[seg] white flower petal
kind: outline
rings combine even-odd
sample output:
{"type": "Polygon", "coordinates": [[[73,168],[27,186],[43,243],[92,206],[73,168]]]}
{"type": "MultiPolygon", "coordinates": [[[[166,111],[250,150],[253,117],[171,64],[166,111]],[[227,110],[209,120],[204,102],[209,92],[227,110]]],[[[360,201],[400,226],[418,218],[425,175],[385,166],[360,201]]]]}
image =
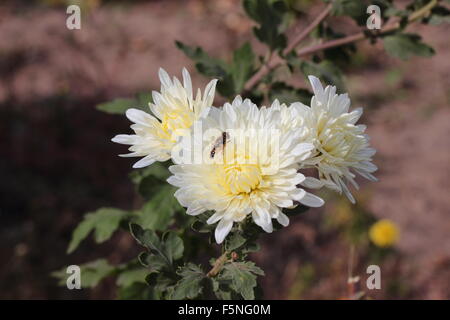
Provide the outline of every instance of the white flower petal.
{"type": "Polygon", "coordinates": [[[321,207],[324,203],[323,199],[310,193],[306,193],[303,198],[300,199],[299,202],[307,206],[312,207],[321,207]]]}
{"type": "Polygon", "coordinates": [[[304,181],[300,184],[303,186],[307,188],[314,189],[318,189],[323,187],[324,185],[324,183],[320,180],[313,177],[306,177],[304,181]]]}
{"type": "Polygon", "coordinates": [[[218,224],[215,230],[215,238],[217,243],[220,244],[224,241],[225,237],[227,236],[231,229],[234,221],[222,219],[218,224]]]}
{"type": "Polygon", "coordinates": [[[277,218],[278,224],[279,222],[282,226],[287,227],[289,224],[289,218],[284,213],[280,212],[277,218]]]}
{"type": "Polygon", "coordinates": [[[150,156],[146,156],[137,162],[133,165],[133,168],[142,168],[150,165],[153,164],[156,160],[150,156]]]}

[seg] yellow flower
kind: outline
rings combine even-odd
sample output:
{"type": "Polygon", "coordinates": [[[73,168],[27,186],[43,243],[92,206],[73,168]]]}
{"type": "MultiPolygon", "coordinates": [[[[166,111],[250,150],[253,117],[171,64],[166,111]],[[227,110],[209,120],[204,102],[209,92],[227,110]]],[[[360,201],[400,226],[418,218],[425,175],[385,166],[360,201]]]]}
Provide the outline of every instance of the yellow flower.
{"type": "Polygon", "coordinates": [[[389,247],[393,245],[397,242],[399,235],[399,231],[396,225],[391,221],[386,219],[382,219],[371,226],[369,232],[369,236],[371,240],[376,246],[381,247],[389,247]]]}

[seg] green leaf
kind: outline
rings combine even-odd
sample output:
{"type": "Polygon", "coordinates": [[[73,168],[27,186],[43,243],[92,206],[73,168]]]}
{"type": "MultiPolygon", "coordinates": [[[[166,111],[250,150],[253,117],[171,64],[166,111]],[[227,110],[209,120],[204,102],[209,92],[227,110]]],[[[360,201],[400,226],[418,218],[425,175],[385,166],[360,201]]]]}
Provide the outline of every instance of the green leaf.
{"type": "Polygon", "coordinates": [[[421,38],[419,35],[406,33],[396,34],[384,37],[384,46],[387,53],[394,57],[396,57],[405,60],[415,55],[418,56],[429,57],[435,54],[434,49],[427,45],[421,42],[421,38]]]}
{"type": "Polygon", "coordinates": [[[147,252],[142,252],[138,257],[139,262],[144,266],[148,268],[153,271],[160,271],[166,264],[166,262],[164,258],[158,255],[151,254],[147,252]]]}
{"type": "Polygon", "coordinates": [[[164,247],[164,252],[171,262],[172,261],[178,260],[182,258],[184,250],[184,245],[182,240],[176,233],[172,231],[168,231],[163,235],[164,247]]]}
{"type": "Polygon", "coordinates": [[[176,46],[195,62],[196,69],[202,74],[208,77],[213,77],[219,79],[216,87],[218,92],[225,97],[230,97],[235,94],[235,87],[233,82],[233,78],[229,70],[229,66],[222,60],[214,58],[208,55],[202,48],[198,47],[192,47],[185,44],[179,41],[176,41],[176,46]]]}
{"type": "Polygon", "coordinates": [[[323,62],[317,63],[306,61],[301,61],[298,65],[306,80],[309,75],[313,75],[317,77],[327,84],[333,85],[337,87],[338,91],[343,92],[345,91],[345,87],[341,70],[334,64],[328,60],[324,60],[323,62]]]}
{"type": "Polygon", "coordinates": [[[365,25],[369,15],[366,11],[369,5],[377,5],[380,9],[380,13],[382,17],[386,17],[386,13],[389,11],[392,16],[395,9],[393,5],[391,0],[333,0],[332,14],[338,16],[348,16],[355,20],[360,26],[365,25]]]}
{"type": "Polygon", "coordinates": [[[170,231],[165,233],[161,241],[154,231],[150,230],[145,230],[137,224],[131,223],[130,228],[132,235],[141,245],[149,249],[153,254],[157,254],[163,258],[168,267],[172,267],[173,262],[181,258],[183,254],[184,248],[183,242],[181,238],[177,236],[174,232],[170,231]]]}
{"type": "Polygon", "coordinates": [[[235,232],[228,237],[227,238],[225,243],[225,247],[227,251],[232,251],[237,249],[243,246],[246,242],[246,238],[244,238],[239,232],[235,232]]]}
{"type": "Polygon", "coordinates": [[[145,283],[145,279],[149,271],[144,268],[140,268],[128,269],[121,272],[117,278],[116,283],[119,286],[126,287],[131,285],[135,283],[145,283]]]}
{"type": "Polygon", "coordinates": [[[125,114],[127,109],[132,108],[140,109],[144,111],[149,112],[150,110],[148,106],[149,103],[152,102],[152,98],[151,93],[138,93],[134,99],[128,98],[118,98],[111,101],[102,103],[96,106],[96,110],[102,111],[109,114],[125,114]]]}
{"type": "Polygon", "coordinates": [[[202,48],[198,47],[192,47],[185,44],[179,41],[176,41],[176,46],[182,51],[190,58],[196,63],[196,67],[198,71],[208,77],[217,77],[221,79],[227,74],[226,69],[226,64],[222,60],[214,58],[208,55],[202,48]]]}
{"type": "Polygon", "coordinates": [[[123,300],[149,300],[154,298],[154,296],[151,288],[145,283],[134,282],[132,285],[118,288],[118,299],[123,300]]]}
{"type": "Polygon", "coordinates": [[[108,263],[105,259],[101,259],[90,263],[80,266],[81,272],[81,286],[85,288],[90,287],[91,288],[97,286],[100,281],[109,276],[113,274],[116,270],[116,268],[108,263]]]}
{"type": "Polygon", "coordinates": [[[144,192],[147,196],[147,198],[152,197],[141,209],[138,214],[138,221],[142,226],[143,228],[162,231],[167,229],[171,222],[175,213],[179,211],[183,210],[174,196],[175,188],[172,186],[167,184],[165,185],[156,185],[158,188],[148,185],[144,192]]]}
{"type": "Polygon", "coordinates": [[[132,108],[134,101],[133,99],[129,99],[119,98],[113,100],[109,102],[102,103],[96,106],[97,109],[106,113],[113,114],[123,114],[125,113],[127,109],[132,108]]]}
{"type": "Polygon", "coordinates": [[[208,233],[212,232],[215,228],[215,225],[212,225],[208,224],[204,221],[196,220],[191,225],[192,230],[193,230],[200,233],[208,233]]]}
{"type": "MultiPolygon", "coordinates": [[[[108,263],[106,259],[100,259],[81,265],[80,264],[81,287],[84,288],[91,288],[96,286],[105,278],[114,274],[117,270],[116,268],[108,263]]],[[[58,284],[61,286],[66,286],[67,278],[71,275],[66,273],[66,268],[62,268],[62,269],[51,273],[51,275],[59,280],[58,284]]]]}
{"type": "Polygon", "coordinates": [[[360,0],[334,0],[332,8],[332,14],[339,16],[349,16],[355,20],[361,25],[366,21],[368,16],[366,12],[367,8],[367,4],[360,0]]]}
{"type": "Polygon", "coordinates": [[[304,104],[309,104],[311,100],[312,94],[308,90],[304,89],[297,89],[291,86],[290,86],[283,82],[276,82],[271,85],[269,94],[272,101],[278,99],[281,103],[290,104],[296,102],[300,102],[304,104]]]}
{"type": "Polygon", "coordinates": [[[167,273],[161,272],[152,272],[146,277],[146,281],[148,285],[152,288],[156,298],[163,299],[171,299],[172,294],[177,280],[175,279],[167,273]]]}
{"type": "MultiPolygon", "coordinates": [[[[161,242],[159,238],[153,230],[147,230],[149,229],[144,230],[140,225],[134,223],[130,223],[130,231],[132,235],[137,241],[141,245],[147,248],[153,252],[155,252],[164,257],[163,250],[161,242]]],[[[167,258],[166,261],[167,263],[167,258]]]]}
{"type": "Polygon", "coordinates": [[[198,297],[202,292],[202,282],[205,278],[205,274],[200,267],[192,263],[188,263],[188,264],[180,268],[177,273],[181,278],[177,283],[175,287],[172,295],[172,299],[178,300],[185,299],[194,299],[198,297]]]}
{"type": "MultiPolygon", "coordinates": [[[[351,55],[356,52],[356,48],[354,44],[350,43],[351,44],[343,45],[323,50],[324,59],[332,62],[338,65],[338,66],[345,67],[352,63],[351,55]]],[[[325,24],[320,24],[313,32],[313,36],[320,41],[328,40],[332,40],[341,39],[347,35],[343,33],[337,32],[332,28],[325,24]]]]}
{"type": "Polygon", "coordinates": [[[254,67],[255,55],[250,44],[246,42],[243,46],[234,51],[233,59],[231,69],[233,80],[235,93],[240,93],[243,89],[246,82],[252,75],[254,72],[254,67]]]}
{"type": "Polygon", "coordinates": [[[72,238],[67,251],[69,253],[73,252],[79,245],[89,234],[93,229],[96,243],[101,243],[109,239],[119,226],[121,221],[129,216],[129,212],[113,208],[101,208],[94,212],[86,214],[83,221],[79,224],[73,232],[72,238]]]}
{"type": "Polygon", "coordinates": [[[141,169],[133,170],[129,175],[132,181],[137,185],[139,185],[144,180],[149,177],[151,177],[164,181],[170,176],[170,172],[169,171],[163,163],[159,162],[156,162],[151,165],[141,169]]]}
{"type": "Polygon", "coordinates": [[[223,270],[221,277],[222,279],[231,280],[231,288],[238,293],[241,294],[244,299],[249,300],[253,300],[255,297],[254,293],[254,289],[257,285],[256,279],[258,275],[264,275],[264,272],[252,262],[249,261],[245,262],[231,262],[224,265],[223,270]]]}
{"type": "Polygon", "coordinates": [[[272,50],[277,49],[283,49],[286,45],[286,38],[283,33],[281,33],[280,27],[287,11],[287,7],[283,1],[265,0],[244,0],[243,5],[247,15],[259,24],[259,27],[255,27],[253,30],[256,37],[262,42],[267,44],[272,50]]]}
{"type": "Polygon", "coordinates": [[[250,242],[246,244],[242,251],[245,253],[249,253],[256,252],[260,250],[260,245],[258,243],[254,242],[250,242]]]}
{"type": "Polygon", "coordinates": [[[429,18],[427,18],[428,23],[432,25],[439,25],[443,23],[450,23],[450,10],[445,7],[439,6],[432,8],[431,14],[429,18]]]}

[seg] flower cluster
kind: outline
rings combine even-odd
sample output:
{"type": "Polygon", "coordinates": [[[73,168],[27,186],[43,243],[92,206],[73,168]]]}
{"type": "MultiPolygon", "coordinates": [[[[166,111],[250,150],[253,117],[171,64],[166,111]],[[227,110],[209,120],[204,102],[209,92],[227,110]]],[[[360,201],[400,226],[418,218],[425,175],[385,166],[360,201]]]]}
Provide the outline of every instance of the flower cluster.
{"type": "Polygon", "coordinates": [[[211,81],[201,95],[200,88],[194,100],[189,73],[183,68],[183,85],[175,76],[172,81],[165,71],[160,69],[161,93],[153,92],[153,102],[150,106],[153,116],[143,111],[130,108],[126,114],[133,124],[134,135],[118,135],[113,138],[114,142],[131,145],[129,156],[144,157],[133,166],[137,168],[147,166],[156,161],[165,161],[171,159],[174,164],[169,169],[172,175],[167,181],[178,188],[175,195],[181,205],[187,208],[187,214],[196,215],[206,212],[213,212],[207,223],[216,224],[215,239],[221,244],[235,223],[242,221],[251,215],[253,221],[266,232],[273,232],[273,219],[283,226],[289,225],[289,219],[282,209],[292,208],[300,204],[311,207],[320,207],[325,203],[322,199],[304,189],[318,189],[324,187],[343,193],[354,203],[354,199],[349,190],[348,182],[357,188],[355,172],[370,180],[376,180],[372,174],[377,168],[371,163],[375,150],[369,146],[369,138],[364,132],[366,126],[357,123],[362,113],[361,109],[350,111],[350,100],[346,94],[337,94],[334,86],[323,87],[317,77],[309,76],[314,93],[310,106],[297,102],[288,106],[275,100],[270,107],[258,107],[248,99],[244,100],[239,96],[219,109],[213,105],[216,80],[211,81]],[[317,177],[305,176],[301,169],[316,168],[317,177]]]}

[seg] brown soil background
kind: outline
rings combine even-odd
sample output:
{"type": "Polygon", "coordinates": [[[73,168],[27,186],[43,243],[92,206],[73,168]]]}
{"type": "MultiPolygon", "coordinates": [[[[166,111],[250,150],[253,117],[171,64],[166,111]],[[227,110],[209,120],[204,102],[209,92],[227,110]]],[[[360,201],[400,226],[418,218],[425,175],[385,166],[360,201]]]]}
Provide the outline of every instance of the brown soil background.
{"type": "MultiPolygon", "coordinates": [[[[174,46],[174,39],[201,46],[213,55],[229,59],[231,50],[251,38],[252,23],[246,19],[238,1],[144,1],[106,5],[92,9],[82,22],[82,31],[70,31],[65,28],[65,8],[8,1],[0,5],[0,271],[0,298],[35,299],[114,298],[113,283],[107,282],[92,291],[71,292],[58,286],[48,273],[69,264],[79,264],[105,255],[113,263],[132,257],[140,250],[126,233],[119,233],[108,243],[96,247],[90,239],[74,254],[66,257],[65,252],[71,232],[85,212],[104,206],[132,207],[134,190],[126,176],[131,168],[131,161],[116,157],[124,149],[108,141],[114,134],[127,132],[129,124],[124,117],[106,115],[95,110],[95,104],[117,97],[128,97],[137,92],[159,88],[157,69],[162,66],[171,74],[179,75],[183,65],[192,71],[195,86],[203,86],[209,80],[195,74],[192,63],[174,46]]],[[[413,58],[405,62],[388,57],[382,49],[382,44],[361,44],[360,62],[353,64],[346,72],[347,87],[353,106],[365,106],[364,122],[378,152],[374,160],[380,169],[377,174],[380,182],[364,185],[359,194],[369,194],[362,203],[377,217],[390,219],[399,225],[401,237],[397,247],[402,260],[386,261],[387,277],[399,277],[408,290],[404,295],[390,295],[385,289],[372,295],[377,298],[450,299],[450,61],[449,24],[436,27],[413,26],[438,53],[432,58],[413,58]]],[[[317,228],[321,219],[334,213],[331,205],[324,210],[309,213],[294,220],[287,229],[264,237],[262,249],[254,258],[267,274],[263,281],[266,298],[336,299],[345,296],[348,247],[337,235],[322,236],[317,228]],[[313,263],[317,270],[313,282],[303,289],[293,288],[299,273],[306,263],[313,263]]],[[[312,6],[312,14],[299,24],[300,29],[322,6],[312,6]]],[[[350,30],[356,26],[346,20],[335,19],[350,30]]],[[[365,267],[362,261],[355,272],[364,276],[365,267]]],[[[251,40],[257,51],[262,52],[264,46],[251,40]]],[[[291,80],[306,85],[299,76],[291,80]]]]}

